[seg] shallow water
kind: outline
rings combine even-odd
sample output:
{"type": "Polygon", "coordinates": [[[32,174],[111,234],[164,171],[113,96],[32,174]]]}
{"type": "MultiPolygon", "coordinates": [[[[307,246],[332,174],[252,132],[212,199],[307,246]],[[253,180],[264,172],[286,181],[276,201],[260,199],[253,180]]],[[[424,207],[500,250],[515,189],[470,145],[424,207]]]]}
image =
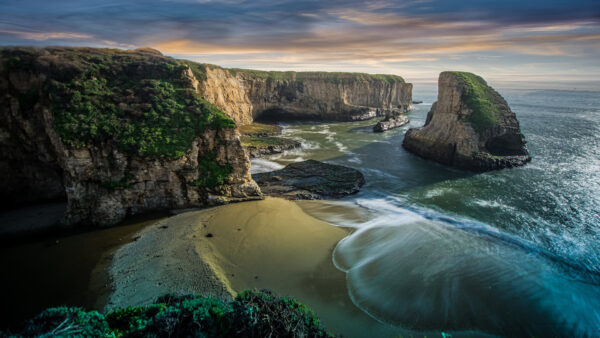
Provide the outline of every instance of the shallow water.
{"type": "MultiPolygon", "coordinates": [[[[358,168],[364,173],[367,183],[360,193],[342,201],[371,214],[368,218],[333,216],[329,213],[313,214],[337,225],[358,228],[356,232],[340,242],[334,253],[334,261],[341,270],[346,271],[349,293],[356,305],[377,319],[405,328],[459,332],[467,330],[504,335],[596,335],[600,325],[600,92],[540,90],[512,90],[499,88],[499,92],[505,97],[520,121],[533,161],[525,167],[477,174],[452,169],[418,158],[400,147],[407,126],[384,134],[373,134],[370,129],[375,122],[285,125],[284,134],[301,142],[304,148],[253,162],[253,171],[270,170],[293,162],[311,158],[358,168]]],[[[412,126],[421,126],[436,95],[436,87],[415,86],[414,98],[426,101],[409,114],[412,126]]]]}
{"type": "MultiPolygon", "coordinates": [[[[0,294],[3,304],[0,308],[0,330],[11,329],[15,331],[28,320],[47,308],[62,306],[76,306],[88,309],[101,310],[112,288],[111,282],[105,270],[111,260],[112,253],[119,247],[132,241],[133,235],[142,228],[164,217],[163,212],[133,217],[116,227],[78,232],[67,232],[38,238],[34,236],[18,240],[10,239],[0,241],[0,294]]],[[[45,206],[37,206],[42,210],[46,210],[45,206]]],[[[24,210],[30,213],[34,207],[24,210]]]]}

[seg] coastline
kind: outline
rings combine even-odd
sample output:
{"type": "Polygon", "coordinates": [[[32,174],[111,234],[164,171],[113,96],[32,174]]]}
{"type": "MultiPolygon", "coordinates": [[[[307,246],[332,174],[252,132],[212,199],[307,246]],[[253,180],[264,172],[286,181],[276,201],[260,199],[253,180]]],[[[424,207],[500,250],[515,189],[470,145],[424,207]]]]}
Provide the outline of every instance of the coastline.
{"type": "Polygon", "coordinates": [[[361,336],[375,332],[379,335],[388,335],[398,333],[398,329],[378,322],[354,306],[348,295],[345,273],[335,268],[332,261],[332,252],[339,241],[350,233],[351,229],[337,227],[311,216],[299,203],[278,198],[268,197],[264,200],[226,205],[185,213],[165,219],[141,230],[135,236],[140,238],[117,250],[108,270],[113,282],[114,290],[105,309],[144,304],[167,292],[200,294],[226,299],[245,289],[268,289],[280,295],[294,297],[314,310],[331,332],[348,336],[361,336]]]}

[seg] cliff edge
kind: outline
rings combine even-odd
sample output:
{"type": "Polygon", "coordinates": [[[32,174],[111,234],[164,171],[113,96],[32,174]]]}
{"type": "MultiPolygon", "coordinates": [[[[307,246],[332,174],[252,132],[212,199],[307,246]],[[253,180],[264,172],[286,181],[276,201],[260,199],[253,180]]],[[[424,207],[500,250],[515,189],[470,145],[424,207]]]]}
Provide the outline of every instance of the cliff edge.
{"type": "Polygon", "coordinates": [[[197,86],[199,94],[215,105],[239,125],[245,125],[257,120],[278,122],[300,120],[325,121],[358,121],[385,115],[389,113],[403,113],[412,108],[412,84],[406,83],[402,77],[394,75],[355,73],[317,72],[293,72],[264,71],[241,69],[227,69],[212,65],[185,61],[199,80],[197,86]]]}
{"type": "Polygon", "coordinates": [[[198,82],[189,66],[151,49],[130,50],[55,47],[41,48],[8,47],[0,49],[0,177],[0,198],[3,206],[47,200],[60,199],[68,201],[64,224],[113,225],[127,216],[151,210],[194,207],[261,197],[260,190],[249,174],[250,163],[240,143],[235,123],[217,108],[197,94],[196,87],[198,82]]]}
{"type": "Polygon", "coordinates": [[[422,128],[408,130],[403,141],[404,148],[422,157],[462,169],[477,171],[484,171],[524,165],[531,160],[515,114],[511,110],[505,100],[479,76],[464,72],[444,72],[439,75],[438,88],[438,100],[433,105],[422,128]]]}

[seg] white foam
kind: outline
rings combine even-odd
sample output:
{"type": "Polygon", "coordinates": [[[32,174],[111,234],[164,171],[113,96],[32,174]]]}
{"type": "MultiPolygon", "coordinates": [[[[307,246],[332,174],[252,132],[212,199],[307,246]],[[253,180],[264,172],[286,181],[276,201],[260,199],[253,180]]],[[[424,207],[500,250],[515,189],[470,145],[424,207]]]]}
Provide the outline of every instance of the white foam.
{"type": "Polygon", "coordinates": [[[336,147],[337,147],[340,152],[345,152],[349,149],[340,142],[335,142],[336,147]]]}
{"type": "Polygon", "coordinates": [[[260,158],[258,159],[252,159],[251,162],[251,174],[253,174],[272,171],[282,169],[284,166],[276,162],[265,159],[260,158]]]}
{"type": "Polygon", "coordinates": [[[349,157],[348,162],[359,164],[363,163],[362,162],[362,161],[358,156],[354,156],[350,158],[349,157]]]}

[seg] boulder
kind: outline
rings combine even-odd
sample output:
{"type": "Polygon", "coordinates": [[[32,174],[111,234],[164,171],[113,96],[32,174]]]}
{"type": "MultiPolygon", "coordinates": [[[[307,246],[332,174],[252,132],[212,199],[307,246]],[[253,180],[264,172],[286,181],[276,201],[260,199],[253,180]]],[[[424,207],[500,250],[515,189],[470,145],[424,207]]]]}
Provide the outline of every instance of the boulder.
{"type": "Polygon", "coordinates": [[[391,114],[386,116],[383,120],[377,123],[373,128],[373,132],[383,132],[403,126],[409,123],[409,120],[407,116],[402,114],[398,114],[392,115],[391,114]]]}
{"type": "Polygon", "coordinates": [[[328,164],[314,160],[309,160],[301,162],[293,163],[280,170],[264,173],[255,174],[252,176],[259,186],[264,194],[293,200],[300,199],[312,199],[339,198],[358,192],[360,188],[365,182],[363,175],[360,171],[344,166],[328,164]]]}

